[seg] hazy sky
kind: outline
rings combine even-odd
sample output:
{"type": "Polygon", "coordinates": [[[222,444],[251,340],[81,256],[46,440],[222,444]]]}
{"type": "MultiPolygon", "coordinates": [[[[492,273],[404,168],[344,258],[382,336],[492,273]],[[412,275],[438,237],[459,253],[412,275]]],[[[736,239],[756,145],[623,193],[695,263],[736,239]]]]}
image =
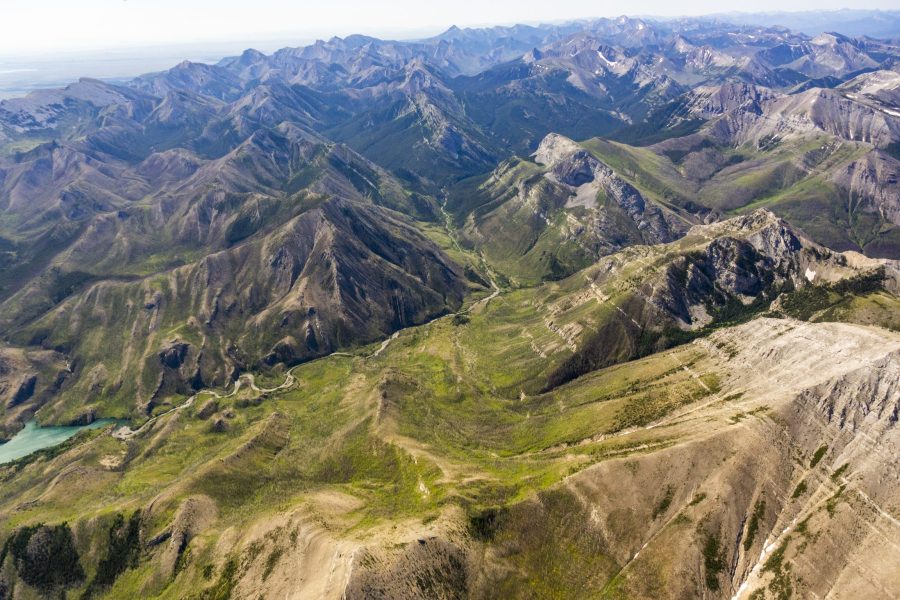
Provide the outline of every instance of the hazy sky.
{"type": "Polygon", "coordinates": [[[42,50],[92,49],[194,42],[227,39],[259,39],[267,36],[308,38],[361,33],[398,37],[437,32],[454,23],[461,26],[562,20],[585,17],[629,15],[684,15],[716,12],[835,9],[844,7],[898,9],[898,0],[757,0],[750,7],[745,0],[689,0],[685,3],[666,0],[629,0],[625,2],[606,2],[594,0],[399,0],[388,2],[355,0],[0,0],[0,54],[18,54],[42,50]]]}

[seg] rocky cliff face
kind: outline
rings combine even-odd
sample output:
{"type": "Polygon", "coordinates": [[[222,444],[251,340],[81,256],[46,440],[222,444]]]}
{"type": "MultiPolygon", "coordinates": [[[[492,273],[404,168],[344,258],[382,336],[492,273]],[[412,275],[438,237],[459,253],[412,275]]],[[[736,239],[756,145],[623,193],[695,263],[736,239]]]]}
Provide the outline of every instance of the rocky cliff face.
{"type": "Polygon", "coordinates": [[[759,113],[762,109],[762,104],[774,98],[777,94],[768,88],[746,83],[728,83],[720,86],[696,88],[689,93],[687,103],[691,113],[703,119],[711,119],[734,110],[739,110],[759,113]]]}
{"type": "Polygon", "coordinates": [[[631,245],[665,243],[678,238],[688,229],[690,217],[646,199],[639,191],[575,142],[558,134],[549,134],[538,147],[533,161],[514,159],[506,162],[478,182],[476,189],[463,195],[451,193],[450,201],[465,203],[474,209],[467,221],[464,233],[469,242],[483,248],[493,260],[502,260],[513,276],[532,278],[561,278],[597,259],[631,245]],[[511,258],[515,256],[521,257],[516,266],[511,258]]]}
{"type": "MultiPolygon", "coordinates": [[[[614,171],[570,140],[556,134],[550,134],[542,142],[535,155],[536,161],[548,167],[548,177],[569,187],[575,197],[568,205],[579,205],[602,212],[603,207],[598,199],[602,195],[607,206],[616,207],[626,214],[637,230],[643,243],[652,244],[670,242],[685,231],[685,222],[656,204],[646,201],[637,189],[620,178],[614,171]]],[[[598,223],[597,237],[615,233],[609,230],[605,231],[603,218],[598,223]]]]}
{"type": "Polygon", "coordinates": [[[607,597],[890,597],[896,586],[898,417],[900,264],[827,249],[809,238],[888,257],[899,251],[897,44],[690,18],[663,22],[623,17],[560,25],[448,31],[432,39],[402,43],[352,35],[267,54],[252,50],[214,65],[187,62],[118,86],[89,80],[0,103],[0,436],[8,439],[23,422],[86,423],[102,416],[132,419],[115,430],[93,430],[0,469],[0,599],[65,595],[87,597],[607,597]]]}
{"type": "Polygon", "coordinates": [[[364,548],[369,559],[353,569],[348,589],[362,596],[365,589],[405,591],[417,587],[412,573],[430,569],[436,589],[465,590],[478,596],[499,597],[492,591],[534,586],[527,573],[543,573],[542,581],[571,587],[573,598],[590,590],[614,589],[623,597],[683,597],[746,598],[789,590],[792,595],[891,597],[893,565],[896,561],[896,462],[890,459],[898,444],[897,405],[898,337],[888,332],[838,324],[802,324],[764,319],[695,342],[697,363],[707,352],[722,371],[721,389],[713,400],[690,407],[662,422],[668,441],[655,448],[648,440],[657,426],[642,427],[622,437],[638,436],[649,448],[626,457],[613,458],[569,477],[555,488],[503,510],[482,513],[469,529],[474,540],[450,533],[429,533],[394,550],[364,548]],[[543,545],[549,539],[564,540],[577,550],[580,569],[547,556],[543,545]],[[541,570],[550,562],[562,573],[564,582],[541,570]],[[390,583],[383,578],[385,570],[393,575],[390,583]]]}
{"type": "MultiPolygon", "coordinates": [[[[579,327],[580,336],[574,345],[573,354],[554,367],[548,382],[548,390],[594,370],[661,350],[709,326],[747,319],[767,309],[782,294],[814,283],[821,284],[868,273],[880,281],[894,277],[886,274],[884,261],[857,261],[854,257],[832,252],[807,239],[769,211],[759,210],[751,214],[715,224],[695,226],[682,239],[632,260],[630,267],[613,257],[602,259],[584,273],[595,295],[584,295],[593,299],[602,289],[601,299],[617,298],[617,315],[590,328],[579,327]],[[633,274],[623,283],[623,271],[633,274]]],[[[562,323],[563,318],[557,313],[555,320],[562,323]]]]}
{"type": "Polygon", "coordinates": [[[877,214],[887,221],[900,226],[900,161],[882,152],[872,152],[834,172],[831,179],[845,191],[852,211],[859,210],[877,214]]]}
{"type": "Polygon", "coordinates": [[[5,440],[12,437],[18,428],[16,421],[21,421],[32,412],[34,406],[48,401],[59,391],[69,374],[69,367],[63,355],[51,350],[26,350],[2,345],[0,349],[0,412],[5,416],[4,423],[0,427],[0,438],[5,440]]]}
{"type": "Polygon", "coordinates": [[[760,105],[760,111],[736,110],[717,121],[711,130],[712,134],[722,140],[738,145],[751,141],[758,146],[766,140],[807,135],[818,130],[849,141],[865,142],[878,147],[884,147],[900,139],[900,115],[875,108],[833,90],[814,88],[801,93],[773,98],[760,105]]]}
{"type": "MultiPolygon", "coordinates": [[[[117,596],[124,588],[177,596],[226,589],[236,598],[297,592],[318,597],[510,597],[540,589],[576,598],[612,589],[626,597],[748,597],[755,592],[844,596],[863,589],[870,598],[890,598],[895,554],[895,467],[883,468],[897,442],[899,335],[883,327],[764,318],[729,326],[756,313],[781,286],[815,294],[818,281],[850,285],[848,276],[866,274],[883,262],[821,249],[766,210],[695,228],[671,244],[629,247],[566,279],[499,293],[471,306],[462,319],[444,319],[402,332],[377,354],[331,356],[299,366],[274,390],[244,374],[240,390],[165,413],[137,431],[97,432],[17,466],[0,467],[0,514],[38,520],[53,510],[70,510],[68,525],[49,523],[84,574],[64,584],[117,596]],[[686,343],[701,324],[697,309],[707,310],[716,327],[686,343]],[[675,348],[653,347],[660,335],[680,336],[675,348]],[[682,299],[689,323],[666,300],[682,299]],[[128,561],[105,560],[110,548],[128,561]],[[126,499],[136,510],[120,511],[126,499]]],[[[322,342],[315,320],[326,321],[325,306],[339,301],[352,312],[366,309],[341,282],[380,277],[382,260],[393,278],[401,269],[439,289],[439,274],[415,266],[420,249],[386,237],[385,227],[407,240],[402,219],[375,205],[331,200],[272,234],[175,270],[169,279],[97,284],[53,314],[52,331],[90,332],[92,320],[135,319],[134,348],[151,348],[139,378],[169,394],[193,392],[190,375],[211,365],[247,360],[255,343],[268,350],[267,332],[295,330],[294,340],[274,341],[276,354],[322,342]],[[268,288],[284,295],[272,303],[268,288]]],[[[121,370],[111,359],[87,352],[114,341],[99,338],[72,350],[73,391],[101,402],[119,377],[124,395],[140,360],[121,370]]],[[[41,554],[26,567],[24,542],[5,555],[0,577],[9,590],[44,585],[34,572],[55,573],[41,554]]],[[[4,539],[28,540],[38,528],[2,518],[4,539]]],[[[847,294],[840,302],[897,303],[878,288],[873,296],[847,294]]],[[[406,299],[414,292],[400,286],[391,299],[406,299]]],[[[112,348],[109,357],[137,351],[112,348]]]]}

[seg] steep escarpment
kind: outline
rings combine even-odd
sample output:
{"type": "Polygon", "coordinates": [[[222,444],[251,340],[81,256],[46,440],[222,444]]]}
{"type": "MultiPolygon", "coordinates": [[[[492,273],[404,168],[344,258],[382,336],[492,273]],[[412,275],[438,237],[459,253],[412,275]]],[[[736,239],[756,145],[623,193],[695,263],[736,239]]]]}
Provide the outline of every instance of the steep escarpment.
{"type": "Polygon", "coordinates": [[[334,199],[300,215],[263,238],[206,257],[190,265],[137,281],[105,282],[92,285],[12,336],[20,344],[56,348],[66,353],[75,366],[63,390],[65,402],[44,412],[59,417],[97,405],[116,412],[144,411],[171,394],[186,394],[205,386],[225,386],[235,373],[248,368],[298,361],[327,354],[339,348],[373,341],[400,328],[420,323],[459,306],[465,290],[460,269],[398,215],[379,207],[334,199]]]}
{"type": "MultiPolygon", "coordinates": [[[[231,559],[213,550],[211,588],[228,581],[240,598],[251,589],[281,590],[285,580],[328,597],[437,596],[522,597],[554,591],[568,597],[609,594],[628,597],[750,597],[753,591],[834,594],[863,589],[873,598],[890,597],[892,553],[890,546],[872,560],[872,547],[897,538],[890,512],[897,495],[886,479],[875,477],[898,432],[886,408],[896,402],[897,337],[882,330],[839,324],[808,324],[768,318],[724,331],[689,346],[690,351],[656,356],[662,370],[682,373],[693,386],[716,385],[715,392],[645,423],[610,436],[590,437],[524,457],[532,463],[552,458],[570,466],[559,483],[528,498],[504,505],[442,512],[426,524],[406,523],[387,532],[378,528],[362,539],[351,535],[338,539],[307,521],[300,510],[259,524],[246,535],[231,534],[240,541],[231,559]],[[291,556],[302,556],[309,567],[303,582],[286,570],[291,556]],[[599,463],[574,472],[571,466],[594,448],[599,463]],[[312,564],[323,566],[340,577],[315,576],[312,564]],[[873,399],[858,405],[859,392],[873,399]],[[867,424],[880,423],[870,438],[867,424]],[[555,551],[564,542],[569,552],[555,551]]],[[[350,498],[333,493],[309,499],[320,517],[333,524],[345,522],[357,504],[350,498]]],[[[421,463],[438,459],[452,482],[454,460],[435,458],[435,448],[410,445],[421,463]]],[[[442,486],[424,475],[410,483],[423,500],[442,486]]],[[[242,460],[266,449],[256,444],[240,453],[242,460]]],[[[394,418],[403,418],[400,397],[394,395],[394,418]]],[[[644,362],[629,374],[638,375],[652,363],[644,362]]],[[[198,536],[194,548],[209,548],[198,536]]]]}
{"type": "MultiPolygon", "coordinates": [[[[544,392],[539,388],[567,358],[590,349],[609,358],[610,347],[590,346],[593,332],[616,322],[629,336],[651,309],[634,310],[641,282],[664,282],[674,262],[685,255],[734,302],[776,285],[760,276],[767,272],[811,291],[810,279],[838,284],[880,262],[819,250],[769,213],[696,228],[671,245],[626,248],[575,277],[491,296],[462,315],[403,330],[376,354],[331,356],[298,365],[279,386],[245,376],[230,392],[209,392],[125,435],[94,431],[57,450],[0,469],[0,515],[17,514],[26,524],[57,529],[65,518],[70,551],[83,571],[64,585],[117,597],[137,590],[169,597],[208,596],[227,590],[234,598],[301,590],[321,597],[418,596],[528,597],[553,593],[566,597],[612,594],[627,597],[725,597],[790,588],[797,595],[863,589],[873,598],[889,597],[893,545],[873,557],[873,548],[896,542],[896,491],[880,465],[896,443],[898,333],[878,327],[777,318],[756,319],[629,362],[627,353],[544,392]],[[113,544],[128,561],[114,564],[104,559],[113,544]],[[138,537],[127,535],[132,520],[141,524],[138,537]]],[[[170,343],[152,356],[172,370],[193,360],[188,326],[165,337],[170,343]]],[[[13,562],[4,563],[2,578],[8,589],[30,589],[34,580],[13,562]]],[[[4,540],[30,532],[5,518],[4,540]]]]}
{"type": "Polygon", "coordinates": [[[532,162],[513,158],[485,178],[474,181],[474,200],[468,187],[452,192],[450,199],[455,210],[473,210],[466,223],[465,239],[483,250],[488,258],[501,264],[513,275],[531,278],[538,277],[559,279],[599,258],[631,245],[667,243],[683,235],[691,223],[690,217],[646,198],[634,187],[572,140],[556,134],[550,134],[541,143],[532,162]]]}
{"type": "MultiPolygon", "coordinates": [[[[763,205],[804,230],[815,241],[838,250],[855,250],[877,257],[895,258],[898,235],[892,192],[896,179],[894,150],[900,128],[897,111],[864,91],[866,82],[858,82],[845,89],[813,88],[786,94],[747,85],[726,85],[711,89],[696,89],[682,98],[678,109],[668,116],[665,127],[675,131],[689,123],[701,123],[690,135],[674,136],[649,146],[650,150],[599,140],[583,142],[598,158],[614,166],[618,174],[647,195],[652,193],[707,220],[725,213],[748,212],[763,205]]],[[[886,77],[885,87],[896,83],[896,78],[886,77]]]]}
{"type": "MultiPolygon", "coordinates": [[[[440,553],[424,564],[411,543],[392,573],[416,566],[431,573],[437,587],[453,585],[481,598],[528,597],[532,594],[558,593],[566,597],[684,597],[749,598],[755,595],[852,595],[861,589],[872,598],[891,598],[897,521],[892,512],[898,498],[889,458],[900,431],[891,411],[896,408],[900,339],[881,330],[838,324],[802,324],[766,319],[718,333],[694,344],[715,361],[722,376],[714,399],[675,412],[671,417],[622,433],[618,448],[627,453],[628,443],[641,444],[629,457],[616,457],[566,477],[563,482],[524,501],[501,508],[488,508],[469,517],[467,545],[451,534],[421,540],[433,552],[454,539],[453,550],[468,549],[469,560],[457,559],[460,571],[449,568],[440,553]],[[569,551],[563,554],[547,550],[563,543],[569,551]],[[453,582],[465,572],[466,587],[453,582]],[[875,557],[872,548],[886,546],[875,557]]],[[[378,560],[356,568],[352,590],[381,568],[378,560]]],[[[675,368],[706,371],[703,358],[675,368]]],[[[569,447],[569,460],[578,454],[578,443],[569,447]]],[[[405,589],[399,577],[393,590],[405,589]]]]}
{"type": "MultiPolygon", "coordinates": [[[[569,187],[576,197],[568,204],[573,205],[584,203],[585,208],[596,208],[600,195],[604,196],[607,204],[618,208],[633,222],[642,243],[650,245],[671,242],[686,230],[684,221],[654,203],[646,201],[638,190],[623,180],[611,169],[602,163],[587,151],[579,148],[570,140],[552,134],[543,140],[535,155],[537,162],[548,167],[550,178],[569,187]]],[[[611,226],[606,234],[614,234],[611,226]]]]}
{"type": "MultiPolygon", "coordinates": [[[[771,212],[758,211],[750,215],[715,224],[693,227],[682,240],[663,247],[665,251],[639,254],[623,265],[618,256],[602,260],[582,274],[593,291],[585,298],[612,304],[616,311],[599,324],[593,324],[591,333],[581,333],[572,355],[561,362],[548,379],[548,387],[560,385],[594,369],[637,357],[689,339],[699,331],[726,323],[744,320],[767,309],[779,295],[811,284],[831,281],[879,269],[877,261],[871,265],[855,264],[846,257],[823,248],[803,237],[771,212]]],[[[556,323],[564,322],[560,315],[556,315],[556,323]]]]}
{"type": "Polygon", "coordinates": [[[846,140],[867,142],[877,147],[883,147],[897,140],[900,135],[900,123],[897,116],[883,110],[876,109],[832,90],[814,88],[802,93],[774,98],[763,104],[758,114],[741,110],[733,111],[714,125],[713,134],[737,144],[751,141],[759,145],[764,138],[781,138],[809,133],[817,129],[846,140]]]}
{"type": "Polygon", "coordinates": [[[230,153],[211,161],[185,150],[157,152],[134,166],[120,161],[112,174],[93,169],[91,160],[70,171],[41,163],[45,160],[53,162],[61,156],[82,156],[71,147],[34,150],[32,160],[20,159],[8,173],[28,165],[29,176],[21,178],[7,177],[4,193],[11,201],[22,202],[28,209],[11,210],[16,232],[5,239],[4,268],[0,275],[0,318],[8,327],[28,322],[89,282],[106,279],[136,278],[177,266],[206,254],[227,249],[255,235],[263,235],[325,199],[333,197],[380,205],[412,215],[431,214],[434,201],[407,193],[396,179],[344,146],[336,145],[293,125],[257,131],[230,153]],[[43,190],[40,202],[33,202],[23,189],[28,181],[27,190],[43,190]],[[60,207],[72,208],[61,215],[60,207]]]}
{"type": "Polygon", "coordinates": [[[68,374],[69,365],[65,361],[65,357],[60,353],[50,350],[33,349],[27,351],[20,348],[1,346],[0,351],[0,413],[4,418],[3,425],[0,429],[0,438],[5,440],[11,438],[18,428],[17,421],[21,422],[35,404],[41,404],[48,401],[57,393],[68,374]]]}
{"type": "MultiPolygon", "coordinates": [[[[252,49],[214,65],[189,62],[121,84],[87,81],[0,103],[0,438],[10,438],[25,423],[95,425],[60,443],[0,465],[0,600],[46,597],[115,598],[683,598],[894,597],[898,561],[898,404],[900,400],[900,229],[897,210],[898,48],[894,42],[695,19],[664,21],[623,17],[564,24],[460,30],[406,43],[353,35],[266,54],[252,49]]],[[[20,441],[41,445],[39,427],[28,426],[20,441]]]]}
{"type": "MultiPolygon", "coordinates": [[[[882,151],[874,151],[834,171],[830,178],[846,195],[849,218],[862,220],[875,218],[889,226],[900,226],[900,208],[897,203],[900,198],[900,161],[882,151]]],[[[875,255],[895,256],[896,252],[893,240],[887,236],[875,236],[871,243],[870,252],[875,255]]]]}
{"type": "Polygon", "coordinates": [[[776,96],[775,92],[767,88],[746,83],[728,83],[718,86],[696,88],[688,95],[687,102],[688,109],[692,115],[705,119],[710,119],[736,110],[758,112],[762,110],[762,104],[772,99],[776,96]]]}

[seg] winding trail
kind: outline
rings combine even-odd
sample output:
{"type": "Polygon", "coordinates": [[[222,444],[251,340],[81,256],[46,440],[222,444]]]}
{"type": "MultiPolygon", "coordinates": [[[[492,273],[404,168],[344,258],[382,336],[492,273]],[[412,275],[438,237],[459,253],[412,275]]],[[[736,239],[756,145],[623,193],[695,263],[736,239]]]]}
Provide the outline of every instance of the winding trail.
{"type": "MultiPolygon", "coordinates": [[[[181,404],[150,418],[135,430],[125,425],[113,431],[112,436],[121,440],[128,440],[138,435],[149,428],[152,424],[164,417],[189,407],[193,405],[197,398],[205,394],[220,399],[230,398],[238,393],[242,386],[242,382],[246,381],[251,390],[259,394],[276,392],[292,387],[298,382],[293,371],[306,363],[301,363],[289,369],[286,373],[285,380],[278,386],[271,388],[260,388],[255,381],[255,376],[251,373],[244,373],[235,380],[234,389],[229,393],[224,395],[212,389],[205,389],[194,394],[181,404]]],[[[490,301],[500,295],[501,291],[494,278],[493,273],[485,264],[493,293],[475,302],[465,309],[447,316],[470,313],[474,308],[487,305],[490,301]]],[[[452,226],[452,217],[446,209],[447,198],[445,192],[440,207],[444,219],[444,227],[455,248],[461,252],[465,252],[458,242],[452,226]]],[[[375,358],[382,354],[400,334],[400,329],[381,342],[380,346],[370,354],[360,357],[366,360],[375,358]]],[[[338,356],[352,358],[356,358],[360,356],[342,351],[336,351],[314,360],[338,356]]],[[[484,263],[484,256],[480,258],[484,263]]]]}
{"type": "MultiPolygon", "coordinates": [[[[301,363],[289,369],[286,373],[285,380],[278,386],[271,388],[260,388],[255,381],[255,376],[251,373],[245,373],[240,375],[234,384],[234,389],[229,393],[224,395],[212,389],[201,390],[188,398],[185,402],[149,419],[136,429],[132,429],[125,425],[113,431],[111,435],[119,440],[127,440],[132,438],[144,431],[161,418],[191,406],[202,395],[209,395],[219,399],[227,399],[237,394],[241,388],[244,380],[253,391],[261,394],[275,392],[293,387],[297,383],[297,379],[293,371],[307,363],[301,363]]],[[[396,331],[391,336],[384,340],[374,352],[361,358],[366,360],[374,358],[383,352],[399,335],[400,331],[396,331]]],[[[326,358],[334,356],[341,356],[355,358],[359,355],[337,351],[319,358],[326,358]]]]}
{"type": "Polygon", "coordinates": [[[370,355],[366,357],[367,359],[374,358],[381,354],[389,345],[389,344],[399,336],[400,331],[398,330],[392,334],[389,338],[385,339],[377,349],[370,355]]]}
{"type": "Polygon", "coordinates": [[[672,353],[672,357],[684,371],[688,373],[695,381],[709,393],[712,393],[712,391],[708,386],[702,379],[700,375],[695,372],[690,366],[686,365],[678,358],[677,353],[672,353]]]}
{"type": "MultiPolygon", "coordinates": [[[[240,390],[242,378],[240,378],[235,381],[234,389],[228,395],[223,395],[211,389],[201,391],[189,397],[185,402],[149,419],[135,430],[125,425],[113,431],[112,436],[118,439],[125,440],[129,439],[137,435],[161,418],[191,406],[198,397],[203,394],[207,394],[219,399],[224,399],[235,395],[240,390]]],[[[257,389],[254,383],[251,375],[250,380],[250,384],[253,389],[257,389]]]]}
{"type": "Polygon", "coordinates": [[[247,380],[250,388],[257,393],[270,393],[291,387],[296,383],[296,379],[292,372],[298,365],[287,371],[285,379],[283,383],[273,388],[261,388],[256,385],[254,375],[250,373],[242,374],[238,380],[245,379],[247,380]]]}
{"type": "Polygon", "coordinates": [[[492,288],[492,293],[488,296],[479,300],[471,305],[465,310],[456,314],[465,314],[471,312],[476,307],[481,306],[485,306],[492,300],[501,294],[501,290],[491,275],[489,274],[488,278],[492,288]]]}
{"type": "MultiPolygon", "coordinates": [[[[446,190],[442,189],[442,199],[440,205],[440,210],[444,219],[444,227],[452,243],[456,250],[463,253],[467,252],[459,245],[453,225],[452,215],[446,210],[447,200],[446,190]]],[[[487,266],[483,254],[479,254],[480,258],[486,269],[488,274],[488,279],[493,291],[490,295],[474,303],[466,309],[454,314],[468,314],[474,307],[488,304],[493,299],[499,295],[501,291],[495,280],[491,271],[487,266]]]]}

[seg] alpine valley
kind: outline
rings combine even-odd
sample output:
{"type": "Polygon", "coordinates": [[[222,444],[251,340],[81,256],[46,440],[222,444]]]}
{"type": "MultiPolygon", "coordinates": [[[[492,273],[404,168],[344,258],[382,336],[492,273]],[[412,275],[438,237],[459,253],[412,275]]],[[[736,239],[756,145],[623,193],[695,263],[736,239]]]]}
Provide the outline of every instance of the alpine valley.
{"type": "Polygon", "coordinates": [[[117,82],[88,79],[0,102],[0,440],[39,430],[33,424],[95,427],[0,466],[0,600],[43,598],[342,598],[346,599],[569,598],[898,598],[900,585],[900,13],[876,13],[882,37],[798,33],[775,25],[731,24],[726,17],[659,20],[622,17],[549,25],[458,29],[414,42],[349,36],[265,54],[251,49],[215,64],[184,62],[166,71],[117,82]]]}

